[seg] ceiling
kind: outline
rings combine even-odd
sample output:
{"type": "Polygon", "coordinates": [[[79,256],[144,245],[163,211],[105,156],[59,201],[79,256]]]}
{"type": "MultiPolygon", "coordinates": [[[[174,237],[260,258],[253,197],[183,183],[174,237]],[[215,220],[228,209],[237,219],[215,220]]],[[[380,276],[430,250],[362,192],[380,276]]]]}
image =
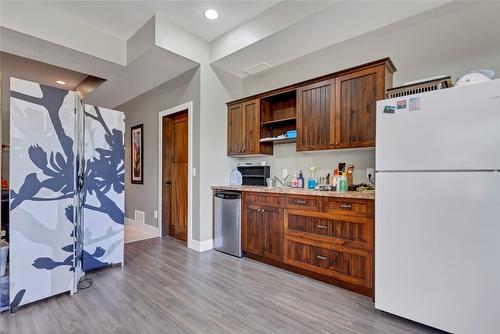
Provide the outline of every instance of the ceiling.
{"type": "Polygon", "coordinates": [[[199,36],[206,40],[211,41],[237,26],[265,11],[279,2],[266,0],[258,1],[238,1],[120,1],[118,6],[116,1],[54,1],[39,3],[34,2],[29,6],[39,6],[50,7],[50,10],[83,23],[90,25],[96,29],[123,40],[127,40],[155,14],[164,17],[171,22],[194,34],[199,36]],[[219,13],[219,19],[212,21],[204,17],[204,11],[209,8],[216,9],[219,13]]]}
{"type": "Polygon", "coordinates": [[[26,1],[0,2],[0,39],[0,50],[27,58],[69,69],[107,80],[85,98],[88,102],[111,108],[115,107],[201,64],[209,64],[219,72],[242,78],[246,77],[245,68],[263,62],[275,67],[328,47],[445,4],[452,0],[395,2],[389,1],[358,1],[336,0],[308,1],[256,1],[26,1]],[[214,8],[220,12],[220,18],[211,22],[203,16],[206,8],[214,8]],[[356,17],[356,25],[350,24],[356,17]]]}
{"type": "Polygon", "coordinates": [[[17,78],[40,83],[46,85],[57,87],[70,90],[75,90],[78,85],[87,78],[87,74],[82,73],[51,65],[22,57],[3,52],[0,52],[0,70],[7,78],[13,72],[17,78]],[[64,81],[66,85],[61,85],[56,83],[57,80],[64,81]]]}

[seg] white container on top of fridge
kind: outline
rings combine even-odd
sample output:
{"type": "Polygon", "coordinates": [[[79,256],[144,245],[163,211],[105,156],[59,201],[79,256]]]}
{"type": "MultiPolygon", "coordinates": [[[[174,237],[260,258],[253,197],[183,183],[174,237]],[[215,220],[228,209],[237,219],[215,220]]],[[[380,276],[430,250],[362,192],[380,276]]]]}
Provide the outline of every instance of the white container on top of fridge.
{"type": "Polygon", "coordinates": [[[500,91],[500,79],[472,85],[457,87],[377,102],[376,171],[375,283],[375,308],[453,333],[500,333],[500,91]]]}

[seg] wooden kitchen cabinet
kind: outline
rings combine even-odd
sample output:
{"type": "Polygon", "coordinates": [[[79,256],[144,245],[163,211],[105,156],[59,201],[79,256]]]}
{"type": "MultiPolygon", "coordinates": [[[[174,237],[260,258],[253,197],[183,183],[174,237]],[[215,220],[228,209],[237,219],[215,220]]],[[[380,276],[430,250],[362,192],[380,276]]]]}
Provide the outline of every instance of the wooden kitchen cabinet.
{"type": "Polygon", "coordinates": [[[267,154],[272,153],[272,148],[267,144],[263,144],[259,142],[260,138],[260,99],[255,99],[249,101],[228,105],[228,139],[227,148],[229,156],[238,155],[267,154]]]}
{"type": "Polygon", "coordinates": [[[268,207],[262,207],[262,220],[263,238],[262,255],[266,258],[272,259],[273,260],[280,261],[282,257],[283,237],[283,226],[281,212],[280,208],[268,207]]]}
{"type": "Polygon", "coordinates": [[[297,151],[305,151],[329,149],[333,149],[335,142],[334,129],[335,131],[335,80],[325,80],[297,88],[297,151]]]}
{"type": "Polygon", "coordinates": [[[335,108],[336,112],[335,121],[335,148],[346,148],[369,147],[375,146],[376,101],[384,98],[385,88],[385,65],[380,65],[340,76],[335,79],[335,85],[336,89],[335,98],[335,108]]]}
{"type": "Polygon", "coordinates": [[[245,217],[243,227],[243,251],[257,255],[261,255],[262,251],[263,239],[262,221],[261,206],[254,205],[248,204],[250,205],[245,205],[244,212],[245,217]]]}
{"type": "Polygon", "coordinates": [[[268,206],[252,204],[252,198],[259,198],[259,196],[252,197],[251,193],[249,196],[245,196],[244,205],[243,210],[242,247],[244,252],[249,253],[276,261],[282,260],[283,236],[283,224],[282,211],[279,206],[268,206]]]}
{"type": "Polygon", "coordinates": [[[356,285],[366,289],[373,289],[372,253],[367,251],[344,247],[329,243],[314,241],[292,236],[285,236],[286,254],[285,263],[326,276],[335,278],[347,283],[356,285]]]}
{"type": "Polygon", "coordinates": [[[275,137],[295,128],[297,132],[296,139],[276,140],[276,144],[296,141],[296,151],[308,151],[366,147],[375,147],[376,111],[376,101],[383,99],[386,89],[392,87],[392,77],[396,69],[389,57],[323,76],[228,103],[228,155],[273,154],[273,143],[259,143],[259,138],[275,137]]]}
{"type": "Polygon", "coordinates": [[[239,154],[243,151],[244,147],[244,143],[245,139],[243,135],[244,133],[244,120],[243,103],[239,104],[233,105],[228,108],[228,155],[232,155],[239,154]]]}

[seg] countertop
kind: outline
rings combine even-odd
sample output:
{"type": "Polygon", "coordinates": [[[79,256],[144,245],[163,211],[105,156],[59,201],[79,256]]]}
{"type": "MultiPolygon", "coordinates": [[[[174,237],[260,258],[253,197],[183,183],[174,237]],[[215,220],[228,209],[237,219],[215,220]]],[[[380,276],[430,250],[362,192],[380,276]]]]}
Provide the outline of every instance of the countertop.
{"type": "Polygon", "coordinates": [[[288,194],[303,195],[324,196],[328,197],[349,198],[360,199],[375,200],[375,192],[364,192],[350,191],[344,192],[324,191],[320,191],[308,189],[292,188],[288,188],[274,187],[270,188],[265,186],[235,186],[227,185],[225,186],[212,186],[212,189],[217,190],[222,190],[255,192],[268,193],[288,194]]]}

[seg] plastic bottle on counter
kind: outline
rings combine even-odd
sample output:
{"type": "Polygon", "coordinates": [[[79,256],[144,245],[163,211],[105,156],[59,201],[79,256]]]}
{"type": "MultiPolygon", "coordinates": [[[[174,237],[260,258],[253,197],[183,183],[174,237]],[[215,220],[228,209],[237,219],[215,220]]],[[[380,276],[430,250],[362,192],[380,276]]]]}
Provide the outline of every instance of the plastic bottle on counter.
{"type": "Polygon", "coordinates": [[[345,174],[339,176],[339,183],[338,188],[340,192],[346,192],[347,190],[347,178],[345,174]]]}
{"type": "Polygon", "coordinates": [[[304,179],[303,174],[301,169],[299,172],[299,175],[297,179],[297,188],[304,188],[304,179]]]}
{"type": "Polygon", "coordinates": [[[308,186],[307,184],[308,189],[315,189],[316,185],[317,185],[317,181],[314,174],[316,169],[316,167],[312,167],[310,168],[311,174],[311,176],[308,180],[308,186]]]}
{"type": "Polygon", "coordinates": [[[291,181],[291,187],[293,188],[297,188],[298,186],[297,173],[295,172],[291,181]]]}

